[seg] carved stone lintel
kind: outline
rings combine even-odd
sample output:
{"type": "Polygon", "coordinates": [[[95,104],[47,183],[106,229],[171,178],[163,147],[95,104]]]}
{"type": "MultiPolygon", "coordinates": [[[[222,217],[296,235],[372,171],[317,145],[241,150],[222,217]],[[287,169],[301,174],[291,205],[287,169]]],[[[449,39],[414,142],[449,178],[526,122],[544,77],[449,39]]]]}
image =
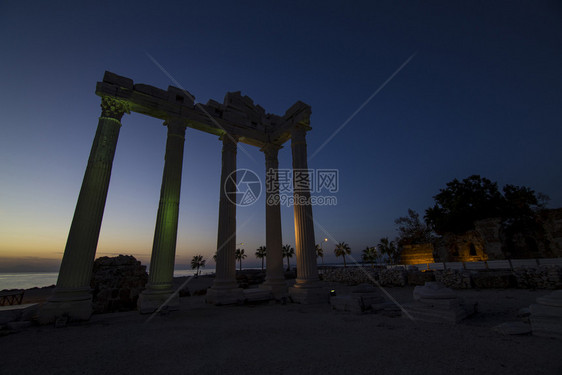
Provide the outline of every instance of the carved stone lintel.
{"type": "Polygon", "coordinates": [[[101,102],[102,113],[101,116],[102,117],[112,118],[120,121],[124,113],[130,114],[130,104],[126,101],[121,100],[111,97],[107,96],[103,96],[101,102]]]}

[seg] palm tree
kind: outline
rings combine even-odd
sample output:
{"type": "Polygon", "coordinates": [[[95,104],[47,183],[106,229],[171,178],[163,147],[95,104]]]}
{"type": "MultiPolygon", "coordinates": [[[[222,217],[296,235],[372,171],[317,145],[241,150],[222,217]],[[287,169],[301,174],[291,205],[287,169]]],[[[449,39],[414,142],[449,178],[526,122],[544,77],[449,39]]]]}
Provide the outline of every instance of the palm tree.
{"type": "Polygon", "coordinates": [[[316,244],[316,251],[317,257],[321,257],[322,259],[322,265],[324,265],[323,258],[323,249],[321,245],[320,244],[316,244]]]}
{"type": "Polygon", "coordinates": [[[244,254],[244,249],[236,249],[235,254],[235,259],[239,261],[239,266],[240,272],[242,269],[242,259],[246,258],[247,256],[248,255],[244,254]]]}
{"type": "Polygon", "coordinates": [[[381,254],[385,254],[388,255],[389,261],[392,263],[396,263],[398,260],[400,254],[398,249],[394,241],[389,241],[388,237],[385,237],[380,239],[378,246],[381,254]]]}
{"type": "Polygon", "coordinates": [[[266,246],[261,246],[256,250],[255,255],[258,259],[261,259],[261,269],[263,272],[264,266],[264,260],[266,257],[266,246]]]}
{"type": "Polygon", "coordinates": [[[366,247],[362,252],[362,260],[365,262],[370,262],[372,266],[373,268],[374,266],[374,262],[377,260],[378,256],[377,252],[375,247],[366,247]]]}
{"type": "Polygon", "coordinates": [[[344,267],[346,267],[346,264],[345,255],[349,255],[351,254],[351,250],[349,246],[349,245],[344,242],[341,242],[337,244],[335,250],[334,248],[334,253],[337,257],[342,256],[343,258],[344,263],[344,267]]]}
{"type": "Polygon", "coordinates": [[[202,255],[194,255],[191,261],[191,267],[192,269],[196,269],[196,275],[199,275],[200,273],[200,268],[205,267],[206,260],[204,260],[202,255]]]}
{"type": "Polygon", "coordinates": [[[288,262],[287,271],[290,271],[290,259],[295,253],[294,248],[293,248],[288,244],[283,246],[283,257],[286,257],[288,262]]]}

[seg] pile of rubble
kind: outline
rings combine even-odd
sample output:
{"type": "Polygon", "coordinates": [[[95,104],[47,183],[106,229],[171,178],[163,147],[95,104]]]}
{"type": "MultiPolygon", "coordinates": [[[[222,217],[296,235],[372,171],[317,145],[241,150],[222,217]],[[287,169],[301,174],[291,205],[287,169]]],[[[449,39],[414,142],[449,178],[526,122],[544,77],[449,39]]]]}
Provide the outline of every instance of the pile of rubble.
{"type": "Polygon", "coordinates": [[[93,290],[93,313],[102,313],[133,310],[137,309],[137,301],[148,280],[148,275],[144,266],[132,256],[120,255],[116,257],[102,257],[95,260],[91,282],[91,286],[93,290]]]}

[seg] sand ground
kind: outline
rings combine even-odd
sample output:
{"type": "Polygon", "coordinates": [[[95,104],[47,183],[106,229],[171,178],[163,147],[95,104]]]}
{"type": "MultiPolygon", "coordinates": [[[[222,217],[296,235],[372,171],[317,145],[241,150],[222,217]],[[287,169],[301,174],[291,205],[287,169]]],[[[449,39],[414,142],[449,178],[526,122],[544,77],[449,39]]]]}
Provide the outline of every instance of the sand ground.
{"type": "MultiPolygon", "coordinates": [[[[66,327],[34,326],[0,338],[0,373],[5,374],[475,374],[562,374],[562,340],[530,336],[502,336],[491,328],[506,321],[517,321],[517,311],[532,304],[536,298],[550,291],[508,290],[458,290],[459,296],[479,303],[479,313],[457,325],[431,324],[372,314],[360,315],[332,311],[329,305],[265,304],[217,307],[205,304],[202,296],[182,297],[180,310],[166,315],[158,315],[146,324],[147,316],[134,312],[94,315],[89,322],[71,324],[66,327]]],[[[412,301],[412,287],[386,288],[401,304],[412,301]]],[[[195,290],[205,286],[208,281],[202,278],[189,285],[195,290]]],[[[349,292],[349,287],[334,285],[339,296],[349,292]]]]}

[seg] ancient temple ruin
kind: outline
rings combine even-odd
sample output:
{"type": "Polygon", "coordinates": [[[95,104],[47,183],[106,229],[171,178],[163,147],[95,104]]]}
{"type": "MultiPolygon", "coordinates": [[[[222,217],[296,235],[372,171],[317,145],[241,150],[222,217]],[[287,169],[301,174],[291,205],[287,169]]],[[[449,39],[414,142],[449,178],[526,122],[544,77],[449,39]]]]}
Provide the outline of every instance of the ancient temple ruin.
{"type": "MultiPolygon", "coordinates": [[[[101,97],[101,113],[71,226],[54,294],[40,311],[40,321],[49,322],[64,314],[72,319],[89,319],[92,309],[91,304],[90,281],[111,174],[112,165],[123,115],[132,111],[163,120],[167,130],[165,160],[147,288],[139,297],[139,309],[143,312],[152,312],[165,302],[170,309],[177,307],[179,302],[172,289],[178,222],[183,155],[186,126],[219,136],[222,143],[222,162],[217,249],[216,277],[207,294],[207,302],[217,304],[237,302],[242,294],[235,279],[236,204],[227,198],[227,194],[236,192],[236,186],[228,177],[235,173],[237,146],[239,142],[258,147],[264,153],[266,171],[276,171],[278,167],[278,152],[284,143],[291,140],[293,170],[307,170],[306,132],[310,130],[311,107],[298,101],[281,116],[266,113],[264,109],[239,92],[227,93],[222,104],[210,99],[206,104],[195,104],[193,94],[170,85],[166,91],[146,84],[135,84],[133,80],[106,71],[103,80],[97,83],[96,94],[101,97]]],[[[312,209],[309,199],[295,199],[294,210],[297,269],[297,279],[294,287],[288,289],[283,272],[281,219],[278,181],[274,180],[267,192],[266,202],[278,202],[266,205],[267,276],[263,287],[278,298],[288,294],[297,302],[305,303],[329,298],[321,292],[317,271],[312,209]]],[[[299,197],[310,198],[310,188],[303,190],[301,180],[298,192],[299,197]]],[[[269,173],[275,180],[278,175],[269,173]]]]}

